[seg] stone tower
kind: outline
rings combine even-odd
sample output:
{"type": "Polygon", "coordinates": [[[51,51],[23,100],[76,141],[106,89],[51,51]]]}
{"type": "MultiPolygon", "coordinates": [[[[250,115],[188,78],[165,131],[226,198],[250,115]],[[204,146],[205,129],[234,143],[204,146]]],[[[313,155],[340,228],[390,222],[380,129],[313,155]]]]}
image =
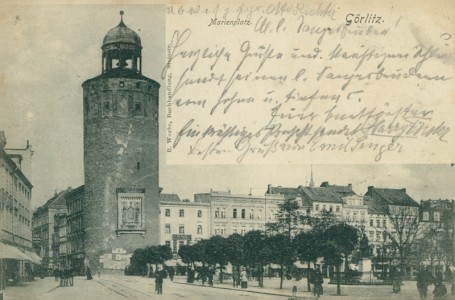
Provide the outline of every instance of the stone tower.
{"type": "Polygon", "coordinates": [[[116,27],[108,31],[103,40],[101,74],[83,83],[84,149],[84,171],[85,175],[84,218],[85,235],[84,242],[86,263],[96,268],[101,255],[111,253],[113,249],[121,248],[131,254],[135,249],[159,243],[159,171],[158,148],[158,121],[159,83],[142,75],[142,48],[140,36],[123,23],[123,11],[121,11],[121,21],[116,27]]]}

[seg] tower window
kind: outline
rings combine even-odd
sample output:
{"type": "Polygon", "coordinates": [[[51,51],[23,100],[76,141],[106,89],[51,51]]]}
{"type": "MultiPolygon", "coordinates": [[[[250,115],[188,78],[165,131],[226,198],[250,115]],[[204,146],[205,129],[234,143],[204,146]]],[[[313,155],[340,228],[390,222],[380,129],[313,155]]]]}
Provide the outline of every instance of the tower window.
{"type": "Polygon", "coordinates": [[[120,81],[119,85],[120,87],[124,87],[124,82],[122,81],[120,81]]]}
{"type": "Polygon", "coordinates": [[[141,83],[139,82],[136,83],[136,88],[140,88],[141,87],[141,83]]]}
{"type": "Polygon", "coordinates": [[[104,110],[108,111],[109,109],[110,111],[110,102],[109,101],[105,101],[104,104],[104,110]]]}
{"type": "Polygon", "coordinates": [[[142,106],[141,103],[137,103],[139,102],[135,103],[134,108],[135,111],[138,112],[142,110],[142,106]]]}
{"type": "Polygon", "coordinates": [[[136,164],[137,170],[140,170],[141,164],[140,166],[140,162],[137,162],[137,166],[136,164]]]}

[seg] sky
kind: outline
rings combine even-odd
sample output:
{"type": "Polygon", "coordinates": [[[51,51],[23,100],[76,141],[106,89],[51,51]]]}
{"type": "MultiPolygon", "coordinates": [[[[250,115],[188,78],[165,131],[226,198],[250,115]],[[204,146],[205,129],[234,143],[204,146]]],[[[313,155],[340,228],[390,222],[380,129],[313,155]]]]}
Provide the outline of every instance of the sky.
{"type": "MultiPolygon", "coordinates": [[[[82,82],[101,73],[101,45],[104,34],[120,22],[119,10],[125,10],[124,23],[140,35],[143,47],[143,74],[161,83],[160,100],[161,105],[160,136],[160,186],[164,188],[164,193],[176,193],[183,199],[192,199],[194,194],[212,190],[230,191],[234,194],[264,194],[267,184],[295,187],[308,184],[310,177],[310,162],[305,165],[166,165],[164,152],[164,83],[159,76],[165,61],[165,36],[164,7],[147,5],[88,5],[84,6],[70,5],[1,6],[6,15],[0,21],[0,30],[3,38],[0,47],[0,109],[0,130],[4,130],[7,138],[7,148],[24,148],[28,139],[33,147],[32,176],[33,192],[32,207],[36,208],[46,202],[57,191],[71,187],[75,188],[83,184],[83,155],[82,82]]],[[[344,162],[338,165],[313,165],[314,182],[318,185],[323,181],[328,181],[332,184],[345,185],[352,182],[354,191],[363,196],[369,186],[396,188],[407,188],[408,194],[416,200],[429,199],[455,199],[455,168],[450,165],[385,165],[381,164],[353,165],[344,162]]]]}

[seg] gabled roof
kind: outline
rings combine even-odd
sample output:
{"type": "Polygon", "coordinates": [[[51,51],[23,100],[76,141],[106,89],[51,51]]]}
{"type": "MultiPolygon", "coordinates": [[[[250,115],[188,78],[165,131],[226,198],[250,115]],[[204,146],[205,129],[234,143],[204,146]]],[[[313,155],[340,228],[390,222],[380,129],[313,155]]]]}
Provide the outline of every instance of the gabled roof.
{"type": "Polygon", "coordinates": [[[181,202],[181,200],[177,194],[167,194],[161,193],[160,196],[160,202],[181,202]]]}
{"type": "Polygon", "coordinates": [[[419,207],[419,204],[406,193],[406,189],[400,189],[378,188],[372,187],[370,186],[366,195],[371,197],[377,200],[384,202],[384,204],[389,205],[402,206],[419,207]]]}

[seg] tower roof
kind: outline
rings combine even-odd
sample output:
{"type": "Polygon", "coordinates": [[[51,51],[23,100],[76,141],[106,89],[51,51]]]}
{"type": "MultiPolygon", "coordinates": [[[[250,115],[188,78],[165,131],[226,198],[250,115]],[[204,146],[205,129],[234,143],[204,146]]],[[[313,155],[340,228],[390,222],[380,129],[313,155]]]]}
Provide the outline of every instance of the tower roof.
{"type": "Polygon", "coordinates": [[[115,27],[109,30],[105,36],[103,40],[103,47],[110,44],[119,43],[124,43],[137,45],[141,47],[141,40],[138,34],[126,26],[123,21],[123,11],[120,11],[121,19],[120,23],[115,27]]]}

